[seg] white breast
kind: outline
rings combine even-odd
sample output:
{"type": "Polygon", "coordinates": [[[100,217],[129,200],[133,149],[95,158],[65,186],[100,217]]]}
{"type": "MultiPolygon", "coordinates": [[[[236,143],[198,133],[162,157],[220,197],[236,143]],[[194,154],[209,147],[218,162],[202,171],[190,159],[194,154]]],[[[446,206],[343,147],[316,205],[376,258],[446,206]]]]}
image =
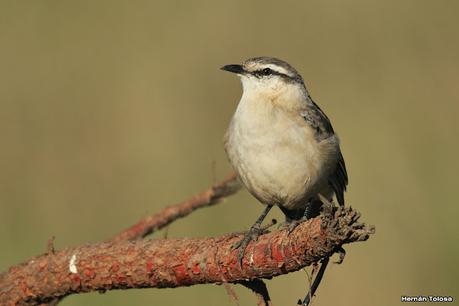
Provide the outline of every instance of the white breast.
{"type": "Polygon", "coordinates": [[[305,205],[308,198],[315,196],[327,181],[331,166],[336,157],[337,141],[334,137],[318,143],[314,137],[314,133],[298,113],[298,118],[285,110],[270,103],[265,103],[243,96],[227,132],[225,147],[230,161],[247,189],[258,199],[265,204],[280,205],[290,209],[305,205]]]}

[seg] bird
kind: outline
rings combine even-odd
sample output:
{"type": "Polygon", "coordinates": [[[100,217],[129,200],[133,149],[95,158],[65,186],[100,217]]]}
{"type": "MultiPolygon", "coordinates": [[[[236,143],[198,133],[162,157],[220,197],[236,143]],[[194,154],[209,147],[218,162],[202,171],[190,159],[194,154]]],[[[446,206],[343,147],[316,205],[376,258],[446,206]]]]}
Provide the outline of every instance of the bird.
{"type": "Polygon", "coordinates": [[[266,206],[263,212],[246,233],[243,239],[235,244],[234,248],[239,248],[239,260],[241,265],[247,245],[262,233],[261,224],[273,206],[277,206],[284,214],[289,225],[289,233],[301,221],[315,216],[325,200],[331,202],[334,195],[341,206],[345,204],[344,196],[348,183],[348,177],[345,163],[340,147],[340,142],[328,117],[313,100],[306,87],[302,77],[295,68],[283,60],[272,57],[253,57],[240,64],[225,65],[220,69],[240,76],[243,92],[224,137],[224,147],[230,162],[243,186],[260,202],[266,206]]]}

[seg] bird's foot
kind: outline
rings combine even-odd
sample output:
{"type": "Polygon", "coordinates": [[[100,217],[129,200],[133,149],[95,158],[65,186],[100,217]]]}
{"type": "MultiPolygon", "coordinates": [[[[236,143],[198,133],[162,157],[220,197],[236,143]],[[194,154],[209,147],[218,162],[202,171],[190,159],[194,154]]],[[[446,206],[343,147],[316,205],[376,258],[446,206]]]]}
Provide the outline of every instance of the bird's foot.
{"type": "Polygon", "coordinates": [[[304,217],[300,218],[302,219],[296,220],[291,220],[287,225],[287,235],[290,235],[295,229],[298,225],[305,221],[309,219],[310,218],[304,217]]]}
{"type": "Polygon", "coordinates": [[[232,249],[234,250],[239,248],[238,261],[241,267],[242,266],[242,262],[246,248],[251,241],[256,241],[261,234],[265,232],[265,229],[257,225],[255,225],[250,228],[250,230],[245,233],[244,238],[232,245],[232,249]]]}
{"type": "Polygon", "coordinates": [[[309,219],[305,217],[303,217],[301,218],[296,220],[292,220],[290,219],[280,224],[279,223],[278,229],[283,230],[287,230],[287,234],[290,235],[295,229],[298,225],[307,220],[309,219]]]}

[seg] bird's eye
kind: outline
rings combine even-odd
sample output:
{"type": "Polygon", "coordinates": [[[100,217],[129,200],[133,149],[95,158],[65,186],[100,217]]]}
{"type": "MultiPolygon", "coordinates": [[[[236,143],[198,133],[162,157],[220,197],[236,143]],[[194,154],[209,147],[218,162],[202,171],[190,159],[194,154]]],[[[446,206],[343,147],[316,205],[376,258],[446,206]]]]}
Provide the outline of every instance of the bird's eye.
{"type": "Polygon", "coordinates": [[[262,70],[262,74],[265,75],[271,75],[273,71],[269,68],[265,68],[262,70]]]}

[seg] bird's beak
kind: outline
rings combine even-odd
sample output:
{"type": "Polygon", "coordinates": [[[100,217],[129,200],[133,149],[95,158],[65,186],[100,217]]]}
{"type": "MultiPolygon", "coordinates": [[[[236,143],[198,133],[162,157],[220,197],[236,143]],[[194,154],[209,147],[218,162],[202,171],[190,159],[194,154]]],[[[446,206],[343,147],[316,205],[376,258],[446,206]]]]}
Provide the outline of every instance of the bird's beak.
{"type": "Polygon", "coordinates": [[[222,69],[222,70],[238,74],[243,74],[245,71],[242,65],[234,64],[230,64],[232,65],[226,65],[220,68],[222,69]]]}

